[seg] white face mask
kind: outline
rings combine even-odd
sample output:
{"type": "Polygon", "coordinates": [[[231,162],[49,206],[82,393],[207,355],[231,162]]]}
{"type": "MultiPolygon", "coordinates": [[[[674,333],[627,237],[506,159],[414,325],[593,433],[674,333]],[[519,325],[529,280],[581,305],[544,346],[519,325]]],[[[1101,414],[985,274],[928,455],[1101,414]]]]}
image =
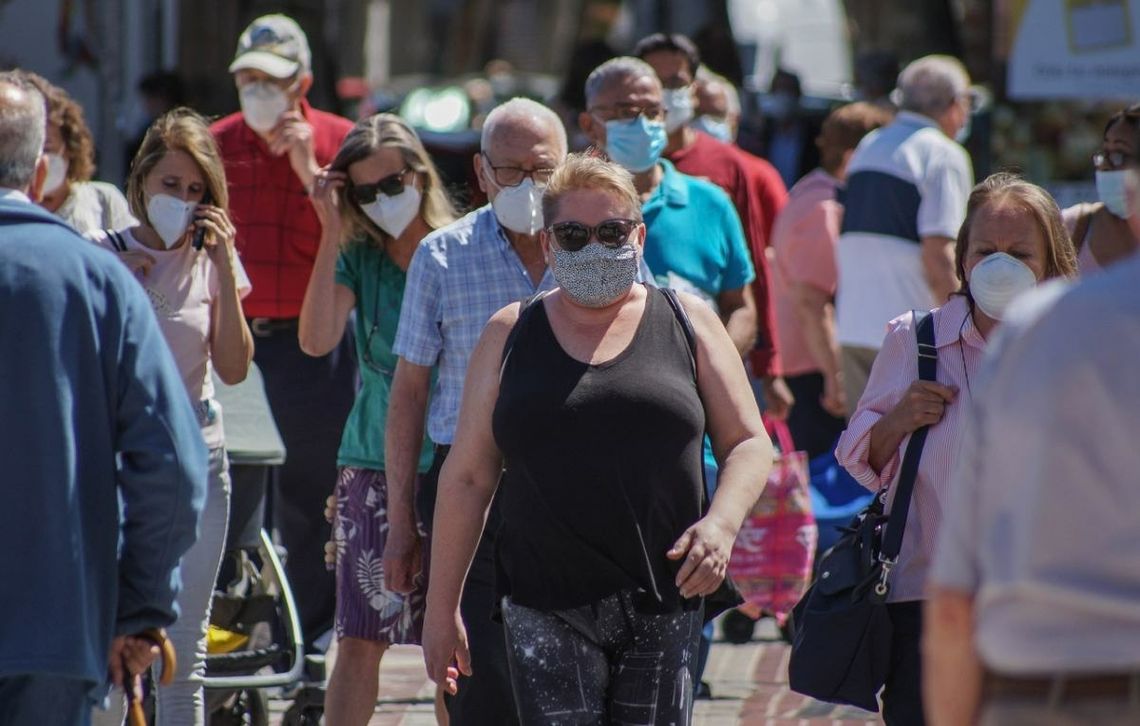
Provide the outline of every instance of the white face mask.
{"type": "Polygon", "coordinates": [[[1020,294],[1034,287],[1037,283],[1036,275],[1026,264],[1005,253],[995,253],[987,256],[972,269],[968,286],[971,297],[980,310],[994,320],[1001,320],[1010,303],[1020,294]]]}
{"type": "Polygon", "coordinates": [[[1119,218],[1126,219],[1131,215],[1131,211],[1128,207],[1126,193],[1126,181],[1129,170],[1113,170],[1109,171],[1095,170],[1096,187],[1099,199],[1110,213],[1119,218]]]}
{"type": "Polygon", "coordinates": [[[276,85],[265,81],[259,81],[246,84],[239,91],[239,98],[244,120],[248,126],[256,132],[265,133],[273,128],[282,114],[288,109],[289,101],[286,92],[276,85]]]}
{"type": "MultiPolygon", "coordinates": [[[[499,222],[507,229],[520,234],[533,235],[543,227],[543,216],[541,204],[543,189],[534,184],[532,178],[526,177],[521,184],[511,187],[501,188],[492,201],[493,210],[499,222]]],[[[494,182],[490,166],[485,166],[487,178],[494,182]]]]}
{"type": "Polygon", "coordinates": [[[688,85],[678,89],[663,89],[663,104],[666,110],[666,117],[665,122],[666,132],[670,134],[688,123],[694,117],[694,107],[691,89],[688,85]]]}
{"type": "Polygon", "coordinates": [[[197,202],[188,202],[166,194],[156,194],[151,196],[147,204],[147,216],[151,226],[162,240],[168,249],[174,246],[185,234],[194,212],[197,206],[197,202]]]}
{"type": "Polygon", "coordinates": [[[47,174],[44,181],[41,194],[45,195],[53,193],[63,185],[66,180],[69,165],[66,159],[62,155],[55,153],[45,153],[48,164],[47,174]]]}
{"type": "Polygon", "coordinates": [[[402,192],[394,196],[389,196],[379,192],[373,202],[361,206],[361,211],[382,230],[391,237],[396,238],[405,230],[410,223],[419,213],[422,194],[413,184],[405,185],[402,192]]]}

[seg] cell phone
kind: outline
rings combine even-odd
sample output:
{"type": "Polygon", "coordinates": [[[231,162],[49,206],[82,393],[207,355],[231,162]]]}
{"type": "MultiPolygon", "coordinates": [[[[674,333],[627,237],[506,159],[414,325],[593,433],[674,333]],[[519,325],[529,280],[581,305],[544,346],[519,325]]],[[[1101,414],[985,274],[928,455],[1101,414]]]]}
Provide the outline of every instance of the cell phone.
{"type": "MultiPolygon", "coordinates": [[[[204,226],[199,226],[194,232],[192,239],[192,244],[194,248],[200,250],[203,248],[205,235],[207,231],[204,226]]],[[[212,197],[208,189],[204,195],[200,203],[201,204],[208,205],[213,203],[212,197]]]]}

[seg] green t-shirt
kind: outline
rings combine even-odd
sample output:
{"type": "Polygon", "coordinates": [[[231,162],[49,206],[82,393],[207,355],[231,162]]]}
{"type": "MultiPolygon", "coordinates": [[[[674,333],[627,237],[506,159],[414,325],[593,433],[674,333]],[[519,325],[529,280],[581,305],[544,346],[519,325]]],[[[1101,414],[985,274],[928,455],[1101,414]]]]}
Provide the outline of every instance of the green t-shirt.
{"type": "MultiPolygon", "coordinates": [[[[398,325],[406,278],[406,274],[375,244],[355,241],[348,244],[339,255],[334,280],[353,292],[356,298],[355,334],[361,386],[345,426],[338,455],[338,465],[384,470],[384,439],[391,384],[397,360],[392,348],[398,325]]],[[[426,435],[418,467],[421,474],[430,468],[433,452],[426,435]]]]}

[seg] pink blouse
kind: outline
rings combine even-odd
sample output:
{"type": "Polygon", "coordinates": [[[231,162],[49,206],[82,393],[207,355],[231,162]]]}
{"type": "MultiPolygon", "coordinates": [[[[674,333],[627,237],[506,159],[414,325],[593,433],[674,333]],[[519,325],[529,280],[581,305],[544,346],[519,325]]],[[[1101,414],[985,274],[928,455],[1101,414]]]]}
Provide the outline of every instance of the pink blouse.
{"type": "MultiPolygon", "coordinates": [[[[970,381],[977,378],[984,352],[985,341],[975,326],[966,299],[956,294],[942,307],[933,311],[938,359],[937,382],[958,388],[958,397],[945,409],[942,421],[930,428],[920,462],[898,563],[891,575],[890,601],[906,601],[922,599],[944,505],[948,500],[951,471],[960,448],[970,401],[970,381]]],[[[894,490],[903,452],[911,439],[908,435],[881,472],[874,472],[869,463],[871,428],[900,401],[904,393],[918,377],[916,340],[911,313],[907,313],[891,322],[881,349],[876,358],[865,390],[856,409],[838,443],[836,458],[862,485],[875,492],[888,482],[893,487],[888,497],[888,511],[893,504],[894,490]]]]}

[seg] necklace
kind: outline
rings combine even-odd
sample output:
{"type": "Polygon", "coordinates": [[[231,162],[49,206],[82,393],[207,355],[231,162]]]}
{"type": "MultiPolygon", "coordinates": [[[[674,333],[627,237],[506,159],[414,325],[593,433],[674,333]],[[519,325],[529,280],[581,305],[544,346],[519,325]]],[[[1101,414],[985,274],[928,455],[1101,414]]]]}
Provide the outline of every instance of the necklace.
{"type": "Polygon", "coordinates": [[[965,343],[963,336],[966,323],[969,319],[970,313],[968,311],[961,324],[958,336],[958,342],[960,355],[968,394],[972,397],[972,393],[968,370],[964,353],[965,343]]]}

